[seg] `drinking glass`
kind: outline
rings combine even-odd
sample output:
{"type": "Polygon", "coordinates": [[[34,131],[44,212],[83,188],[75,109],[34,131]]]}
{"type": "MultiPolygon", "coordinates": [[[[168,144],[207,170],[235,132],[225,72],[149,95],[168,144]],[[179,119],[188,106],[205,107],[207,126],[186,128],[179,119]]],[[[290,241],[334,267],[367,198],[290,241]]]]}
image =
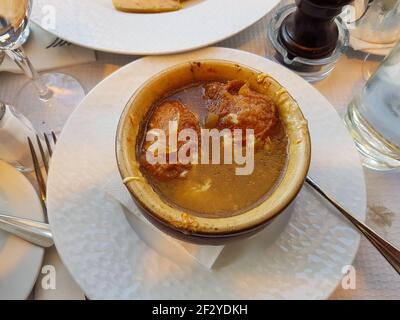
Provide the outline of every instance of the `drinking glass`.
{"type": "Polygon", "coordinates": [[[394,43],[400,39],[400,0],[358,0],[358,10],[364,11],[354,23],[351,34],[355,37],[369,43],[382,44],[389,44],[394,43]]]}
{"type": "MultiPolygon", "coordinates": [[[[356,48],[358,39],[362,41],[362,51],[369,52],[383,52],[388,51],[393,48],[397,41],[400,40],[400,0],[355,0],[352,5],[347,6],[342,16],[347,25],[350,30],[351,37],[356,43],[356,48]]],[[[374,54],[367,54],[362,65],[363,77],[366,81],[373,74],[376,69],[369,61],[375,61],[378,57],[374,54]]]]}
{"type": "Polygon", "coordinates": [[[31,11],[32,4],[32,0],[0,0],[0,50],[4,50],[9,57],[18,65],[31,80],[22,88],[16,98],[15,105],[17,109],[29,119],[37,131],[44,133],[53,131],[59,132],[69,116],[74,109],[84,97],[85,93],[80,83],[75,79],[69,75],[58,73],[48,73],[39,75],[32,65],[21,46],[26,38],[29,31],[28,22],[31,11]]]}
{"type": "Polygon", "coordinates": [[[356,96],[349,105],[346,113],[344,119],[346,125],[352,135],[356,145],[362,156],[363,164],[371,169],[384,170],[400,168],[400,41],[384,60],[378,69],[367,82],[360,95],[356,96]]]}

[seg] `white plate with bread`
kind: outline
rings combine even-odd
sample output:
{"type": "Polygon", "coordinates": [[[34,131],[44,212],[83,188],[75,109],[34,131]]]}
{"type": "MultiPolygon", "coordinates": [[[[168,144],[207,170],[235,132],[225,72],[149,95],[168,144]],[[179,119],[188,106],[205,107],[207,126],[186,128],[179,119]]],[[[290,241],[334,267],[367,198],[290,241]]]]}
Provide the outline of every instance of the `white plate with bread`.
{"type": "MultiPolygon", "coordinates": [[[[0,230],[0,300],[22,300],[28,298],[36,281],[41,268],[44,253],[44,249],[34,245],[3,230],[0,230]]],[[[9,164],[0,160],[0,212],[8,215],[40,221],[44,220],[41,204],[38,196],[34,188],[26,177],[9,164]]]]}
{"type": "Polygon", "coordinates": [[[269,12],[279,1],[275,0],[127,0],[34,0],[32,20],[43,28],[63,39],[78,45],[104,51],[123,54],[155,55],[187,51],[209,45],[225,39],[241,31],[256,22],[269,12]]]}

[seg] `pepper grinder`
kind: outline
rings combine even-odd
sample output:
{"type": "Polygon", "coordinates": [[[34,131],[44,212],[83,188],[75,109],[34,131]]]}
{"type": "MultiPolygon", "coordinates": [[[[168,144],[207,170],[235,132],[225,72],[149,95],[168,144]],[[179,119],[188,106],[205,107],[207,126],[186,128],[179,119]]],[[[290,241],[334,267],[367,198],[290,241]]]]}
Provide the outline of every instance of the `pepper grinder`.
{"type": "Polygon", "coordinates": [[[336,62],[348,44],[349,34],[346,26],[339,16],[344,6],[352,2],[351,0],[296,0],[295,4],[286,6],[277,11],[276,15],[270,21],[268,32],[268,39],[271,45],[269,46],[272,50],[271,56],[276,60],[299,74],[309,81],[314,81],[323,79],[333,68],[336,62]]]}

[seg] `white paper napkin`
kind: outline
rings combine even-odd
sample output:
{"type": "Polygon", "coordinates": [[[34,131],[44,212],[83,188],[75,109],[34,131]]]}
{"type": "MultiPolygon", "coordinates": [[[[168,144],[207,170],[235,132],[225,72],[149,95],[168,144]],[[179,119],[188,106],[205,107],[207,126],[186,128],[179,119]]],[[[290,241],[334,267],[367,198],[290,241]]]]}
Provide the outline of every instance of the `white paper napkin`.
{"type": "MultiPolygon", "coordinates": [[[[15,166],[21,166],[25,168],[32,168],[32,160],[31,155],[27,147],[27,136],[34,142],[36,139],[36,132],[30,122],[23,115],[19,113],[11,106],[3,104],[4,114],[0,115],[0,158],[15,166]]],[[[0,108],[2,107],[2,103],[0,101],[0,108]]]]}
{"type": "MultiPolygon", "coordinates": [[[[44,30],[32,23],[30,26],[30,35],[28,41],[24,44],[24,48],[34,67],[39,71],[43,71],[58,68],[66,67],[96,61],[95,51],[70,44],[52,47],[51,45],[54,44],[61,43],[62,40],[44,30]]],[[[6,56],[0,66],[0,72],[4,71],[16,73],[22,73],[20,69],[11,59],[6,56]]]]}
{"type": "Polygon", "coordinates": [[[120,177],[116,175],[109,180],[104,189],[111,199],[119,203],[129,223],[141,239],[159,253],[177,262],[189,262],[188,258],[196,261],[210,270],[225,246],[217,246],[197,245],[177,240],[159,230],[155,227],[141,214],[140,210],[133,201],[128,191],[123,184],[120,177]]]}

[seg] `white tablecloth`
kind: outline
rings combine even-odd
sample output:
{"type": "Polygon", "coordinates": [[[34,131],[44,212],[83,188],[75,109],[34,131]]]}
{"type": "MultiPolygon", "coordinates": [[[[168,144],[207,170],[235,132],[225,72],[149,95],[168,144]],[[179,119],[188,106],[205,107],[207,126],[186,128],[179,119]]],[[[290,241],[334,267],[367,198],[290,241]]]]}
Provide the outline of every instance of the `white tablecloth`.
{"type": "MultiPolygon", "coordinates": [[[[400,299],[400,277],[368,241],[363,238],[357,255],[353,264],[356,270],[356,290],[344,290],[339,286],[330,299],[400,299]]],[[[365,169],[368,197],[368,224],[396,245],[400,246],[400,171],[382,173],[365,169]]],[[[341,115],[352,97],[359,92],[365,82],[362,76],[362,64],[365,54],[349,50],[340,60],[332,73],[326,79],[315,84],[316,88],[328,99],[341,115]]],[[[77,78],[88,91],[103,79],[124,65],[138,58],[133,56],[123,56],[105,53],[97,52],[97,62],[58,70],[70,74],[77,78]]],[[[267,50],[265,41],[267,16],[256,24],[235,36],[216,45],[236,48],[264,56],[267,50]]],[[[27,80],[24,76],[2,73],[0,77],[0,100],[11,103],[15,95],[27,80]]],[[[67,281],[64,286],[60,285],[57,289],[58,293],[44,294],[37,298],[71,297],[67,292],[70,288],[67,281]]],[[[61,278],[68,280],[67,272],[59,265],[58,272],[61,278]]],[[[375,67],[379,64],[380,58],[368,62],[369,66],[375,67]]],[[[80,298],[79,293],[73,297],[80,298]]],[[[54,252],[49,252],[50,255],[54,256],[54,252]]]]}

